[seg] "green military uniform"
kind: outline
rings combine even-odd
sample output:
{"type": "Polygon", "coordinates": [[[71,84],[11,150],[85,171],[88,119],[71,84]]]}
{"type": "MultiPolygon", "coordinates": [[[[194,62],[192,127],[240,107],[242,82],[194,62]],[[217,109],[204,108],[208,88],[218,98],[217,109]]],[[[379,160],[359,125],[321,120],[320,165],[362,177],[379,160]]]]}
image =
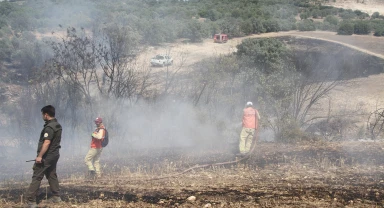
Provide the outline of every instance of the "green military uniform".
{"type": "Polygon", "coordinates": [[[38,156],[45,140],[50,140],[51,142],[49,147],[46,153],[42,157],[44,161],[41,163],[35,163],[33,167],[33,172],[32,181],[27,192],[26,198],[30,202],[36,202],[36,196],[42,180],[45,175],[48,180],[53,196],[59,196],[59,184],[56,172],[56,166],[60,156],[59,151],[61,147],[60,145],[61,139],[62,127],[57,121],[57,119],[53,119],[46,122],[40,136],[38,145],[37,154],[38,156]]]}

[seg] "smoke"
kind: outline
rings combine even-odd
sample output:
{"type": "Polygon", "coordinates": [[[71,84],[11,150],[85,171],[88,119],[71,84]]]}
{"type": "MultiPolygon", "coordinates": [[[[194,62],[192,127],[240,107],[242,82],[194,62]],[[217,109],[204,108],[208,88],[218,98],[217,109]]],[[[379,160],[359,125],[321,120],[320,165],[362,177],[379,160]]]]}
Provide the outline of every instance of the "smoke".
{"type": "Polygon", "coordinates": [[[106,112],[102,110],[98,113],[102,116],[104,115],[108,118],[105,122],[106,128],[110,124],[111,149],[122,149],[126,148],[131,149],[175,147],[174,148],[190,146],[198,146],[203,147],[207,145],[211,145],[217,137],[218,133],[217,129],[208,121],[201,117],[194,107],[189,103],[172,99],[167,99],[159,102],[150,104],[145,102],[141,102],[132,106],[117,108],[107,109],[112,116],[105,115],[106,112]]]}

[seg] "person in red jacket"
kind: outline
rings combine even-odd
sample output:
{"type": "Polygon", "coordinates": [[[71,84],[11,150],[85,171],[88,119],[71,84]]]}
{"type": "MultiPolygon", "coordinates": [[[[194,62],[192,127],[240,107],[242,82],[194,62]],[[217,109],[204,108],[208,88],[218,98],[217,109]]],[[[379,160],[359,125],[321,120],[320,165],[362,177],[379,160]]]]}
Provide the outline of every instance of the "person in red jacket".
{"type": "Polygon", "coordinates": [[[255,132],[258,127],[258,122],[260,118],[260,116],[257,110],[253,108],[253,103],[251,102],[247,102],[246,107],[243,111],[242,128],[242,130],[240,136],[240,141],[239,146],[240,154],[244,155],[245,154],[249,153],[255,133],[255,132]]]}
{"type": "Polygon", "coordinates": [[[89,176],[93,177],[95,176],[100,177],[101,173],[100,164],[100,158],[102,151],[102,142],[105,136],[105,128],[102,122],[103,122],[101,117],[97,117],[94,122],[95,122],[97,128],[94,131],[91,136],[92,137],[91,146],[85,158],[85,163],[88,167],[89,172],[89,176]]]}

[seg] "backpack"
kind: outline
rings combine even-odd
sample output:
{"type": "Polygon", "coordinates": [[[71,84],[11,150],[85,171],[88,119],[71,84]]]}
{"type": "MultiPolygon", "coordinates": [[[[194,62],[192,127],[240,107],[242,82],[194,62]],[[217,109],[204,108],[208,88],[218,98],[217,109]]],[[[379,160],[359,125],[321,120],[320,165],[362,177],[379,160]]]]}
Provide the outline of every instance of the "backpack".
{"type": "Polygon", "coordinates": [[[108,145],[109,141],[109,137],[107,129],[103,129],[105,130],[105,134],[104,139],[103,138],[101,145],[103,146],[101,147],[106,147],[108,145]]]}

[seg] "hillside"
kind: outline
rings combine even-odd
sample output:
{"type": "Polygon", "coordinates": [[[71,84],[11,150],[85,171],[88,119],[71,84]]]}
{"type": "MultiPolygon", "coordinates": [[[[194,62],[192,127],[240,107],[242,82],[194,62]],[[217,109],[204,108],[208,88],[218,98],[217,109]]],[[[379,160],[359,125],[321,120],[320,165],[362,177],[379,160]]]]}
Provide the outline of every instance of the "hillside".
{"type": "Polygon", "coordinates": [[[336,0],[335,2],[329,1],[325,5],[335,6],[334,7],[347,9],[358,10],[365,12],[371,15],[375,12],[379,12],[380,14],[384,14],[384,1],[382,0],[336,0]]]}

